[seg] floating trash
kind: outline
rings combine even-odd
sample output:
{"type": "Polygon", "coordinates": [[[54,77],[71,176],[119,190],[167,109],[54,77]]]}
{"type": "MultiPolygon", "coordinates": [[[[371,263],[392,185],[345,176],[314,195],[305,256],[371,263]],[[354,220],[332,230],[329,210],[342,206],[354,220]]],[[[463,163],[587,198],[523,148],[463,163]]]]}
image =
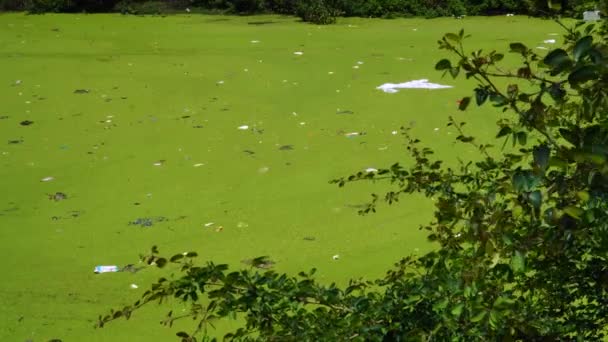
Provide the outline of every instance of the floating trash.
{"type": "Polygon", "coordinates": [[[218,85],[221,85],[225,83],[223,80],[221,80],[215,83],[218,85]]]}
{"type": "Polygon", "coordinates": [[[248,130],[249,128],[249,126],[247,125],[243,125],[236,128],[239,130],[248,130]]]}
{"type": "Polygon", "coordinates": [[[362,61],[358,61],[357,63],[358,65],[362,65],[365,63],[362,61]]]}
{"type": "Polygon", "coordinates": [[[332,257],[333,260],[339,260],[340,259],[340,255],[338,254],[334,255],[332,257]]]}
{"type": "Polygon", "coordinates": [[[215,231],[215,232],[219,232],[218,233],[223,231],[224,229],[224,227],[222,226],[220,226],[216,228],[215,231]]]}
{"type": "Polygon", "coordinates": [[[376,88],[385,92],[386,93],[395,93],[399,91],[399,89],[441,89],[452,88],[452,86],[432,83],[429,82],[428,79],[422,79],[418,80],[415,80],[407,82],[397,84],[391,83],[386,83],[376,88]]]}
{"type": "Polygon", "coordinates": [[[129,225],[136,225],[142,227],[150,227],[154,225],[156,223],[164,222],[168,220],[166,217],[158,216],[160,217],[149,217],[137,218],[136,220],[129,222],[129,225]]]}
{"type": "Polygon", "coordinates": [[[548,44],[555,44],[556,42],[556,40],[554,39],[547,39],[549,40],[544,40],[543,43],[548,44]]]}
{"type": "Polygon", "coordinates": [[[22,80],[17,80],[13,83],[16,85],[18,85],[22,84],[22,80]]]}
{"type": "Polygon", "coordinates": [[[20,125],[24,126],[28,126],[34,123],[34,122],[29,120],[25,120],[21,122],[20,121],[20,125]]]}
{"type": "Polygon", "coordinates": [[[68,199],[67,198],[67,196],[65,193],[61,192],[57,192],[54,194],[49,194],[48,196],[49,200],[59,201],[68,199]]]}
{"type": "Polygon", "coordinates": [[[302,126],[306,125],[306,122],[300,122],[299,124],[302,126]]]}
{"type": "Polygon", "coordinates": [[[72,93],[77,94],[87,94],[91,91],[87,89],[77,89],[72,93]]]}
{"type": "Polygon", "coordinates": [[[53,181],[54,179],[54,177],[50,176],[49,177],[45,177],[41,179],[41,182],[46,182],[53,181]]]}
{"type": "Polygon", "coordinates": [[[327,73],[330,75],[333,75],[334,73],[335,72],[331,71],[327,73]]]}
{"type": "Polygon", "coordinates": [[[398,131],[395,131],[395,130],[390,133],[393,135],[397,135],[398,133],[398,131]]]}
{"type": "Polygon", "coordinates": [[[308,241],[315,241],[316,239],[315,237],[311,236],[305,236],[303,239],[303,240],[308,241]]]}
{"type": "Polygon", "coordinates": [[[166,160],[160,160],[158,161],[154,163],[153,162],[153,166],[160,166],[164,165],[165,161],[166,160]]]}
{"type": "Polygon", "coordinates": [[[260,258],[249,259],[245,259],[241,261],[242,263],[256,268],[265,269],[269,269],[273,267],[276,263],[267,257],[258,257],[260,258]]]}
{"type": "Polygon", "coordinates": [[[238,222],[237,224],[237,228],[247,228],[249,225],[247,223],[243,222],[238,222]]]}
{"type": "Polygon", "coordinates": [[[353,66],[353,69],[359,69],[359,67],[360,66],[357,65],[353,66]]]}
{"type": "Polygon", "coordinates": [[[354,112],[350,110],[342,110],[338,109],[336,113],[337,114],[354,114],[354,112]]]}
{"type": "Polygon", "coordinates": [[[536,49],[543,50],[548,50],[548,48],[543,46],[537,46],[536,49]]]}
{"type": "Polygon", "coordinates": [[[294,149],[293,145],[283,145],[279,147],[279,150],[285,151],[289,150],[293,150],[294,149]]]}
{"type": "Polygon", "coordinates": [[[378,171],[378,169],[374,168],[370,168],[372,167],[365,169],[365,172],[370,173],[377,173],[378,171]]]}
{"type": "Polygon", "coordinates": [[[303,52],[299,51],[294,52],[294,55],[299,55],[299,56],[303,55],[303,52]]]}
{"type": "Polygon", "coordinates": [[[365,133],[363,132],[348,132],[350,133],[345,133],[344,136],[347,136],[345,137],[349,138],[365,135],[365,133]]]}
{"type": "Polygon", "coordinates": [[[441,129],[437,127],[433,129],[435,130],[434,131],[436,132],[440,130],[441,129]]]}
{"type": "Polygon", "coordinates": [[[260,43],[260,41],[258,40],[251,40],[251,43],[254,44],[260,43]]]}
{"type": "Polygon", "coordinates": [[[207,228],[212,226],[216,223],[213,222],[209,222],[203,225],[207,228]]]}
{"type": "Polygon", "coordinates": [[[132,289],[137,289],[138,287],[139,286],[135,284],[131,284],[130,287],[132,289]]]}
{"type": "Polygon", "coordinates": [[[193,167],[200,167],[206,165],[202,163],[196,163],[198,164],[194,164],[193,167]]]}
{"type": "Polygon", "coordinates": [[[119,272],[119,270],[118,266],[114,265],[109,266],[99,265],[100,266],[95,266],[94,271],[94,273],[98,274],[103,273],[119,272]]]}
{"type": "Polygon", "coordinates": [[[269,167],[262,167],[258,169],[258,173],[263,174],[268,172],[269,171],[269,167]]]}

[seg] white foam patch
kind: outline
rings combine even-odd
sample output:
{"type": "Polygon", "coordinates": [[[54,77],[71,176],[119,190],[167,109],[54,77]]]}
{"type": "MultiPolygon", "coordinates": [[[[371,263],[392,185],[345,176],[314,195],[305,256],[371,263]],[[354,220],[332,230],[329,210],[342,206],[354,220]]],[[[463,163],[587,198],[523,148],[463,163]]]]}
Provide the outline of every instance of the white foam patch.
{"type": "Polygon", "coordinates": [[[399,91],[399,89],[441,89],[452,88],[452,86],[447,85],[443,85],[429,82],[428,79],[421,79],[419,80],[415,80],[407,82],[395,84],[396,83],[386,83],[376,88],[385,92],[386,93],[395,93],[399,91]]]}

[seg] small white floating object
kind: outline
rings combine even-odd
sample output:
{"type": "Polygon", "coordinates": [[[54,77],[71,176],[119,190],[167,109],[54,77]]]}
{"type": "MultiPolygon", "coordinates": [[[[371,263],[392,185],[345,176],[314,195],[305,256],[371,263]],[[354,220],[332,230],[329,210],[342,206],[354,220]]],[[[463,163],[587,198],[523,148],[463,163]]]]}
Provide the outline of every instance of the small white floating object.
{"type": "Polygon", "coordinates": [[[137,289],[138,287],[139,286],[135,284],[131,284],[130,287],[132,289],[137,289]]]}
{"type": "Polygon", "coordinates": [[[338,254],[334,255],[332,257],[333,260],[338,260],[340,257],[340,255],[338,254]]]}
{"type": "Polygon", "coordinates": [[[54,180],[54,177],[50,176],[48,177],[42,178],[41,181],[44,182],[48,182],[54,180]]]}
{"type": "Polygon", "coordinates": [[[15,83],[15,85],[20,85],[22,82],[22,80],[16,80],[15,83]]]}
{"type": "Polygon", "coordinates": [[[244,72],[248,72],[250,70],[246,68],[245,67],[244,72]]]}
{"type": "Polygon", "coordinates": [[[294,116],[297,116],[298,115],[297,112],[292,112],[293,117],[294,116]]]}
{"type": "Polygon", "coordinates": [[[161,162],[156,162],[152,165],[157,166],[161,166],[164,164],[161,162]]]}
{"type": "Polygon", "coordinates": [[[236,128],[239,130],[245,130],[249,129],[249,126],[247,125],[243,125],[236,128]]]}
{"type": "Polygon", "coordinates": [[[188,8],[186,8],[185,11],[189,13],[192,11],[188,8]]]}
{"type": "Polygon", "coordinates": [[[331,71],[327,73],[330,75],[333,75],[334,73],[335,72],[331,71]]]}
{"type": "Polygon", "coordinates": [[[94,273],[98,273],[96,274],[102,273],[119,272],[120,269],[115,265],[111,265],[107,266],[103,265],[98,265],[100,266],[95,266],[94,271],[94,273]]]}
{"type": "Polygon", "coordinates": [[[435,133],[436,132],[440,130],[437,126],[436,128],[434,128],[435,133]]]}
{"type": "Polygon", "coordinates": [[[225,81],[221,80],[216,83],[219,85],[224,84],[224,82],[225,81]]]}
{"type": "Polygon", "coordinates": [[[548,50],[548,48],[543,46],[537,46],[536,49],[543,50],[548,50]]]}
{"type": "Polygon", "coordinates": [[[347,133],[343,134],[347,137],[351,137],[358,136],[361,134],[358,132],[349,132],[351,133],[347,133]]]}
{"type": "Polygon", "coordinates": [[[303,55],[303,52],[301,51],[298,51],[294,52],[294,55],[299,55],[299,56],[303,55]]]}
{"type": "Polygon", "coordinates": [[[302,126],[303,126],[307,123],[303,122],[298,123],[302,126]]]}
{"type": "Polygon", "coordinates": [[[359,67],[360,66],[357,65],[353,66],[353,69],[359,69],[359,67]]]}
{"type": "Polygon", "coordinates": [[[416,28],[411,29],[414,31],[415,31],[419,30],[416,28]]]}
{"type": "Polygon", "coordinates": [[[374,173],[378,172],[378,169],[374,168],[370,168],[372,167],[365,169],[365,172],[370,173],[374,173]]]}
{"type": "Polygon", "coordinates": [[[206,227],[210,227],[215,224],[214,222],[210,222],[203,225],[206,227]]]}
{"type": "Polygon", "coordinates": [[[395,130],[390,133],[393,135],[397,135],[398,133],[399,132],[395,130]]]}
{"type": "Polygon", "coordinates": [[[506,16],[508,17],[512,17],[515,15],[512,13],[507,13],[506,16]]]}
{"type": "Polygon", "coordinates": [[[358,61],[357,64],[362,65],[365,63],[362,61],[358,61]]]}
{"type": "Polygon", "coordinates": [[[430,83],[428,79],[421,79],[419,80],[415,80],[407,82],[397,84],[391,83],[386,83],[376,88],[385,92],[386,93],[395,93],[399,91],[399,89],[442,89],[451,88],[453,86],[430,83]]]}
{"type": "Polygon", "coordinates": [[[193,165],[195,167],[200,167],[204,165],[203,163],[198,163],[193,165]]]}
{"type": "Polygon", "coordinates": [[[251,40],[251,43],[254,44],[260,43],[260,41],[258,40],[251,40]]]}
{"type": "Polygon", "coordinates": [[[556,33],[550,33],[547,35],[552,36],[557,36],[560,34],[556,33]]]}
{"type": "Polygon", "coordinates": [[[269,171],[269,167],[262,167],[258,169],[258,172],[261,174],[267,173],[269,171]]]}
{"type": "Polygon", "coordinates": [[[556,40],[554,39],[550,39],[542,41],[546,44],[555,44],[556,42],[556,40]]]}
{"type": "Polygon", "coordinates": [[[113,120],[109,119],[105,121],[107,123],[111,123],[112,121],[113,120]]]}

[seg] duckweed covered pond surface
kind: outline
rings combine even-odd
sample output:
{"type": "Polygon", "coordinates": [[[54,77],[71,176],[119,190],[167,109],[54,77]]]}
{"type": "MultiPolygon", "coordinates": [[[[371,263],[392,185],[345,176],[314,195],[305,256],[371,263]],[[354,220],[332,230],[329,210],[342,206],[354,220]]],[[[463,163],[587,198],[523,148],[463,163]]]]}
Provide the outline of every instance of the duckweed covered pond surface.
{"type": "Polygon", "coordinates": [[[521,41],[532,46],[539,45],[558,29],[552,22],[515,17],[420,20],[383,20],[343,19],[336,26],[320,27],[281,17],[229,17],[201,16],[137,17],[114,15],[44,15],[4,14],[0,16],[0,240],[3,278],[0,294],[0,341],[63,339],[67,341],[164,341],[174,339],[174,331],[157,325],[163,310],[151,306],[127,321],[94,331],[95,317],[111,308],[134,301],[160,273],[155,269],[94,275],[94,265],[129,265],[154,244],[167,254],[195,250],[205,259],[246,268],[240,261],[263,255],[272,257],[274,269],[294,273],[317,266],[320,279],[342,283],[352,277],[376,278],[403,255],[430,248],[418,226],[431,220],[432,203],[418,197],[404,198],[399,205],[362,218],[355,213],[371,192],[382,192],[386,185],[358,184],[340,190],[327,181],[359,171],[387,166],[398,160],[406,162],[399,126],[415,123],[415,133],[448,160],[475,155],[474,151],[455,145],[445,124],[450,114],[469,121],[468,130],[483,138],[494,136],[497,114],[486,108],[461,114],[456,112],[456,100],[472,91],[473,83],[444,78],[432,68],[443,55],[435,43],[445,33],[464,29],[472,35],[470,47],[506,50],[510,41],[521,41]],[[375,88],[385,83],[398,83],[421,79],[454,87],[436,90],[404,89],[391,95],[375,88]]]}

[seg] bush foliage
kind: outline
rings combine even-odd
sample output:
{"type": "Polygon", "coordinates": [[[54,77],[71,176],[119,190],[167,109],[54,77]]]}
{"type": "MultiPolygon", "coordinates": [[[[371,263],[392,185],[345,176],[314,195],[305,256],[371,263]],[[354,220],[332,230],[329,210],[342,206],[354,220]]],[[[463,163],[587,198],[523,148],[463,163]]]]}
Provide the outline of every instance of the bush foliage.
{"type": "MultiPolygon", "coordinates": [[[[248,14],[257,13],[273,13],[297,15],[304,20],[320,24],[334,23],[337,16],[382,17],[410,16],[431,17],[515,13],[529,15],[546,15],[550,13],[547,0],[186,0],[182,1],[168,0],[124,0],[117,6],[118,0],[0,0],[0,9],[11,10],[28,10],[33,13],[56,12],[97,12],[116,11],[127,13],[129,8],[151,8],[163,12],[167,12],[189,8],[199,8],[205,10],[222,11],[226,13],[248,14]]],[[[581,17],[583,10],[595,9],[597,1],[589,0],[550,0],[554,3],[559,3],[561,13],[581,17]]]]}
{"type": "Polygon", "coordinates": [[[143,259],[147,264],[170,268],[168,278],[160,278],[137,302],[99,317],[100,328],[116,319],[129,317],[143,306],[173,298],[188,304],[190,310],[177,316],[170,312],[162,322],[167,325],[184,318],[195,320],[191,331],[176,333],[182,341],[210,340],[205,334],[216,319],[243,317],[244,326],[224,336],[229,340],[298,341],[552,341],[561,340],[604,341],[608,324],[608,141],[608,26],[580,23],[566,30],[564,45],[542,56],[518,41],[509,45],[510,52],[521,60],[519,68],[502,67],[503,53],[465,48],[468,36],[463,31],[445,34],[438,45],[452,57],[438,62],[435,69],[455,78],[464,76],[477,82],[476,88],[459,102],[460,111],[475,103],[500,114],[493,141],[483,142],[467,132],[465,123],[452,117],[447,124],[458,133],[457,141],[479,150],[478,158],[448,168],[404,126],[402,130],[409,156],[404,167],[400,162],[377,172],[362,172],[333,181],[340,186],[359,181],[389,181],[395,190],[375,196],[361,214],[373,213],[380,202],[391,204],[406,194],[420,193],[435,200],[434,220],[422,228],[437,248],[421,256],[406,256],[377,281],[352,280],[345,288],[317,282],[313,271],[292,276],[268,270],[273,264],[264,256],[251,261],[251,269],[232,271],[225,265],[195,263],[195,251],[163,258],[155,246],[143,259]]]}

